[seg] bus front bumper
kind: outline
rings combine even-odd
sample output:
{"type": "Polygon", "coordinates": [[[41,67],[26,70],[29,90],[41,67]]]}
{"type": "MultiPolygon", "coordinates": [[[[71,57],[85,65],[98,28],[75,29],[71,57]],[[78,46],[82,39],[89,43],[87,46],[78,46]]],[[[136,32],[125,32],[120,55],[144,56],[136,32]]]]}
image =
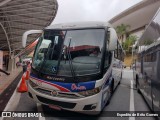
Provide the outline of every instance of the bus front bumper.
{"type": "Polygon", "coordinates": [[[87,97],[75,99],[69,98],[56,97],[49,95],[44,94],[39,92],[31,87],[30,84],[28,84],[29,90],[28,92],[30,97],[34,99],[34,101],[35,101],[42,104],[47,105],[52,108],[53,108],[53,109],[57,107],[57,108],[66,110],[79,112],[83,113],[92,114],[99,114],[101,110],[101,104],[102,92],[100,92],[97,94],[87,97]]]}

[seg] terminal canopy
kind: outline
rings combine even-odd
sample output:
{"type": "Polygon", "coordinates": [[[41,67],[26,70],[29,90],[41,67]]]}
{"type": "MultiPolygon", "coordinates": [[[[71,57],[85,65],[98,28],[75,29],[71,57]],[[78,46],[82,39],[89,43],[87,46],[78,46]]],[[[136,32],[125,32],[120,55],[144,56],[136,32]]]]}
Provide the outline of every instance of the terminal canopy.
{"type": "MultiPolygon", "coordinates": [[[[25,31],[33,29],[42,29],[47,26],[52,22],[55,17],[58,8],[58,4],[56,0],[0,0],[0,50],[7,51],[9,51],[10,56],[13,52],[14,56],[17,56],[23,50],[25,50],[22,47],[22,35],[25,31]]],[[[37,39],[38,35],[31,35],[27,41],[27,45],[28,45],[32,43],[37,39]]]]}

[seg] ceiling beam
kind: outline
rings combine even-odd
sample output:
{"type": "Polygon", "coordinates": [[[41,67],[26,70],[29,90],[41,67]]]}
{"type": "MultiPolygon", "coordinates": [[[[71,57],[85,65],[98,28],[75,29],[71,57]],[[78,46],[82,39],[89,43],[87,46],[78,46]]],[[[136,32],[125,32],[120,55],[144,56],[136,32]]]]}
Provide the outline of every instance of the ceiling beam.
{"type": "Polygon", "coordinates": [[[22,11],[20,12],[25,11],[32,10],[32,11],[36,9],[37,11],[37,9],[41,9],[42,12],[43,9],[41,8],[45,8],[44,12],[50,10],[48,9],[52,9],[50,8],[56,5],[47,5],[45,6],[39,6],[41,7],[37,6],[39,7],[27,8],[28,9],[24,8],[26,9],[23,8],[19,10],[20,9],[16,10],[18,9],[12,10],[6,10],[2,12],[0,12],[1,13],[10,13],[11,12],[12,13],[18,11],[16,12],[22,11]]]}
{"type": "Polygon", "coordinates": [[[9,55],[11,55],[11,51],[10,42],[6,31],[3,25],[2,24],[1,22],[0,25],[2,28],[6,36],[6,38],[8,45],[9,51],[9,55]]]}

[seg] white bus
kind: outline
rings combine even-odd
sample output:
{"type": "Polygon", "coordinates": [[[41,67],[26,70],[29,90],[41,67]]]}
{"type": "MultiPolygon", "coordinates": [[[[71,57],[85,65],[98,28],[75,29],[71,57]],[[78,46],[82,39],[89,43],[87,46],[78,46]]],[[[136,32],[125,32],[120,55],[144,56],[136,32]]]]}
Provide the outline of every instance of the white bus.
{"type": "Polygon", "coordinates": [[[117,39],[117,35],[115,31],[110,24],[101,22],[83,22],[85,23],[58,24],[47,27],[42,31],[40,30],[31,30],[24,33],[23,38],[23,45],[25,46],[26,41],[28,34],[38,33],[42,33],[42,36],[40,37],[34,53],[31,69],[30,81],[28,85],[29,87],[29,96],[35,100],[35,101],[48,106],[54,109],[60,110],[63,109],[71,111],[84,112],[84,113],[95,114],[100,113],[107,103],[109,103],[112,94],[114,90],[119,83],[122,78],[122,63],[124,55],[123,50],[117,39]],[[95,112],[89,112],[91,111],[97,111],[95,112]]]}

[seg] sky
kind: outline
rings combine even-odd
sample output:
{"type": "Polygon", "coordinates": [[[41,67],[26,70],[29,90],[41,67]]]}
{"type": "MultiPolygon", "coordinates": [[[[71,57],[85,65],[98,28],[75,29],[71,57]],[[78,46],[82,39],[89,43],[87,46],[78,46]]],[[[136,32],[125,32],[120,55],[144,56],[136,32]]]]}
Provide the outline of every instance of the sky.
{"type": "Polygon", "coordinates": [[[142,1],[143,0],[57,0],[58,2],[59,7],[58,8],[57,14],[52,24],[60,23],[73,22],[90,21],[108,21],[112,18],[128,8],[142,1]]]}

